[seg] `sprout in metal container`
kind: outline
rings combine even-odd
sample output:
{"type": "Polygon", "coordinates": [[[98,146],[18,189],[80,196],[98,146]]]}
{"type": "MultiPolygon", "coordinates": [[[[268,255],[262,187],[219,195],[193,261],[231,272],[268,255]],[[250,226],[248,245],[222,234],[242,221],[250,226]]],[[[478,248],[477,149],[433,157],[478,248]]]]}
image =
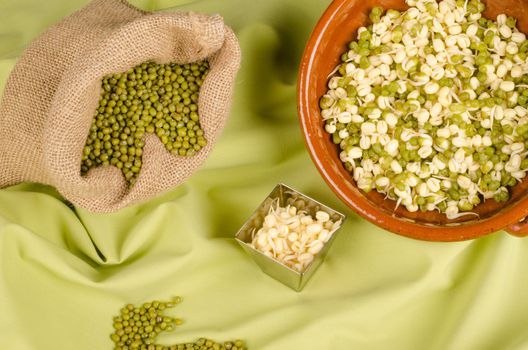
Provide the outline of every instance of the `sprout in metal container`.
{"type": "Polygon", "coordinates": [[[298,272],[303,272],[311,264],[315,257],[323,248],[324,244],[328,242],[334,232],[338,230],[342,223],[341,220],[333,221],[329,214],[322,210],[317,211],[314,218],[305,211],[291,205],[284,207],[280,207],[278,198],[270,207],[268,214],[264,218],[263,226],[257,231],[253,230],[250,246],[260,251],[265,255],[293,269],[298,272]]]}
{"type": "Polygon", "coordinates": [[[325,122],[325,129],[340,148],[340,159],[351,173],[359,188],[366,192],[375,190],[402,205],[410,212],[439,210],[451,220],[466,215],[477,215],[470,211],[483,200],[490,199],[500,202],[509,200],[509,188],[524,178],[528,169],[528,109],[528,40],[516,27],[516,20],[501,13],[494,22],[481,16],[486,6],[478,0],[445,0],[439,3],[433,0],[406,0],[410,8],[404,12],[375,8],[370,12],[371,26],[358,28],[358,40],[350,43],[348,51],[342,55],[342,62],[330,76],[327,93],[320,99],[321,114],[325,122]]]}

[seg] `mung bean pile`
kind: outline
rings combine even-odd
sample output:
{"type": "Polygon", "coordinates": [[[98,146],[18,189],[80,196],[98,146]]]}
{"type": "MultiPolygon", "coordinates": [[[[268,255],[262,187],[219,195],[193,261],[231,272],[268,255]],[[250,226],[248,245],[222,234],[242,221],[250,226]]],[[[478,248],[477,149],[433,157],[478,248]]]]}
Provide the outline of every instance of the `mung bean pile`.
{"type": "Polygon", "coordinates": [[[328,84],[329,91],[319,100],[326,131],[332,135],[333,142],[340,146],[340,159],[351,173],[359,188],[366,192],[375,190],[396,201],[410,212],[439,210],[451,220],[465,215],[476,215],[470,211],[483,200],[492,198],[499,202],[509,200],[509,188],[524,178],[528,169],[528,118],[527,114],[528,90],[528,40],[516,27],[516,20],[501,13],[494,22],[481,16],[486,6],[478,0],[445,0],[438,3],[433,0],[407,0],[410,9],[403,12],[373,8],[369,16],[373,24],[358,29],[358,40],[352,42],[328,84]]]}
{"type": "Polygon", "coordinates": [[[168,332],[173,331],[175,326],[181,325],[182,321],[177,318],[168,317],[163,314],[164,310],[171,308],[182,301],[180,297],[176,297],[169,302],[156,301],[144,303],[142,306],[136,306],[129,304],[122,308],[119,316],[115,317],[113,325],[114,331],[111,338],[115,345],[114,350],[132,350],[136,349],[141,350],[247,350],[243,341],[239,340],[220,343],[215,342],[209,339],[201,338],[194,342],[180,344],[167,346],[165,345],[155,344],[156,339],[159,334],[164,331],[168,332]]]}
{"type": "Polygon", "coordinates": [[[145,133],[156,134],[169,152],[176,156],[192,156],[208,143],[199,122],[198,105],[199,90],[209,69],[208,62],[204,62],[180,65],[174,64],[158,64],[151,62],[141,64],[123,73],[108,76],[103,79],[101,97],[83,152],[81,168],[81,174],[85,174],[92,168],[102,165],[113,165],[122,170],[129,187],[133,187],[141,168],[145,133]]]}

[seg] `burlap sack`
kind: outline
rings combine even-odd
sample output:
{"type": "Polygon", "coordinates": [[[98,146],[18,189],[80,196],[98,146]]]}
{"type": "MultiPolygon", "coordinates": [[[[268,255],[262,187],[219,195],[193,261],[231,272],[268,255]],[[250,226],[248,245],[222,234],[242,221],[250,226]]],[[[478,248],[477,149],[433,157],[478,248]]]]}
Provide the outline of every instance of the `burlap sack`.
{"type": "Polygon", "coordinates": [[[6,85],[0,109],[0,188],[26,181],[52,185],[67,199],[77,205],[96,212],[109,212],[153,197],[183,182],[202,164],[211,150],[228,117],[236,73],[240,64],[240,50],[236,37],[219,16],[209,16],[191,13],[147,13],[132,7],[124,0],[95,0],[87,6],[51,28],[32,43],[17,63],[6,85]],[[100,80],[104,75],[124,71],[149,59],[159,63],[188,63],[207,58],[210,63],[210,71],[201,87],[198,104],[200,119],[208,144],[193,157],[172,156],[154,134],[146,134],[142,168],[134,188],[129,190],[120,171],[113,166],[93,169],[83,178],[80,173],[82,152],[100,95],[100,80]]]}

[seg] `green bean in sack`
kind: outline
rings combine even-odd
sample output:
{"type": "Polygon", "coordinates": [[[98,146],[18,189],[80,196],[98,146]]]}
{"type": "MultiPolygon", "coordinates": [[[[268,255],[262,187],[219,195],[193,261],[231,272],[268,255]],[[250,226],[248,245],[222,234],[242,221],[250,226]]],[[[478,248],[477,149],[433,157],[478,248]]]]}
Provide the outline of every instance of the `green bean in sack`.
{"type": "Polygon", "coordinates": [[[138,10],[123,0],[94,0],[84,8],[52,27],[32,43],[17,63],[7,82],[0,106],[0,188],[23,182],[35,182],[54,186],[66,199],[79,206],[95,212],[111,212],[126,206],[147,200],[170,189],[184,181],[204,162],[224,126],[229,113],[235,79],[240,63],[240,49],[235,35],[219,16],[177,12],[151,13],[138,10]],[[142,88],[132,93],[134,83],[142,88]],[[174,89],[166,97],[169,84],[174,89]],[[195,79],[188,79],[195,73],[195,79]]]}

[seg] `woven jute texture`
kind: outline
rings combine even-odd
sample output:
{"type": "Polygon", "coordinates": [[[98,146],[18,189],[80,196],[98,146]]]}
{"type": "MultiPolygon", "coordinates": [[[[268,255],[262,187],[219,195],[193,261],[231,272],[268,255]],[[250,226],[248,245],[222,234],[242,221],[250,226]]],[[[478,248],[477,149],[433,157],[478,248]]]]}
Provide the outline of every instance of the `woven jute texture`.
{"type": "Polygon", "coordinates": [[[66,199],[79,206],[95,212],[111,212],[126,206],[147,200],[183,182],[202,164],[210,152],[228,117],[236,75],[240,64],[240,49],[236,37],[220,16],[178,12],[150,13],[138,10],[123,0],[95,0],[84,8],[49,29],[29,46],[15,66],[7,82],[0,107],[0,188],[23,182],[36,182],[54,186],[66,199]],[[147,61],[182,64],[203,60],[209,60],[210,70],[200,90],[198,105],[200,120],[208,144],[193,157],[172,156],[154,134],[146,134],[142,168],[135,185],[129,190],[120,170],[113,166],[94,168],[85,176],[81,176],[80,169],[82,152],[100,96],[101,78],[106,75],[121,72],[147,61]]]}

